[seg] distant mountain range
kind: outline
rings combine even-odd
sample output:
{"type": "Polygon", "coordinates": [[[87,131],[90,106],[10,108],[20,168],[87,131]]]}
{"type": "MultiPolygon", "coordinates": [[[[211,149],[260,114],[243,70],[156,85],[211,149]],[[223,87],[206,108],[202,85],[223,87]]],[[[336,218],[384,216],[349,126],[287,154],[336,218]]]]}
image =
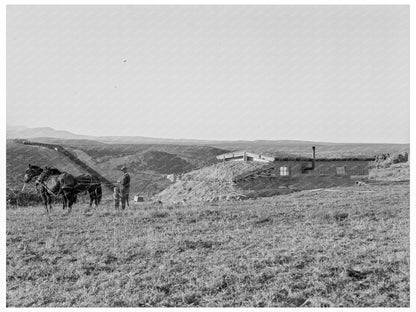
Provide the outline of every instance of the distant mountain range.
{"type": "Polygon", "coordinates": [[[232,141],[210,140],[184,139],[176,139],[158,138],[138,136],[94,136],[75,134],[71,132],[63,130],[56,130],[50,127],[42,127],[32,128],[21,126],[7,125],[6,130],[6,139],[14,139],[18,138],[22,139],[41,138],[69,139],[74,140],[92,140],[104,143],[114,144],[115,143],[121,144],[125,143],[136,144],[164,144],[187,145],[212,145],[231,144],[238,145],[251,144],[255,143],[259,145],[272,144],[305,145],[311,145],[311,143],[320,144],[327,144],[331,145],[334,143],[324,143],[304,141],[288,140],[258,140],[254,141],[240,140],[232,141]]]}
{"type": "Polygon", "coordinates": [[[18,126],[6,125],[6,138],[9,139],[20,138],[24,139],[44,137],[56,138],[67,139],[88,139],[89,136],[74,134],[68,131],[58,130],[48,127],[29,128],[24,126],[18,126]]]}
{"type": "Polygon", "coordinates": [[[48,127],[43,127],[31,128],[22,126],[6,125],[6,138],[11,139],[22,138],[20,139],[43,138],[70,139],[73,140],[92,140],[105,143],[119,143],[142,144],[155,144],[196,145],[206,145],[213,141],[196,140],[188,139],[170,139],[135,136],[92,136],[76,134],[62,130],[58,130],[48,127]]]}
{"type": "Polygon", "coordinates": [[[78,141],[76,144],[89,144],[88,141],[93,141],[108,144],[165,144],[181,146],[192,146],[199,145],[208,146],[229,151],[245,150],[256,153],[260,153],[273,156],[297,155],[306,156],[311,156],[311,146],[317,146],[317,157],[322,157],[371,156],[383,153],[393,153],[409,151],[410,145],[406,144],[370,143],[340,143],[320,142],[289,140],[261,140],[249,141],[245,140],[231,141],[207,140],[181,139],[173,139],[157,138],[137,136],[92,136],[76,134],[62,130],[58,130],[48,127],[30,128],[23,126],[6,125],[6,139],[34,139],[47,142],[64,140],[69,142],[69,140],[78,141]]]}

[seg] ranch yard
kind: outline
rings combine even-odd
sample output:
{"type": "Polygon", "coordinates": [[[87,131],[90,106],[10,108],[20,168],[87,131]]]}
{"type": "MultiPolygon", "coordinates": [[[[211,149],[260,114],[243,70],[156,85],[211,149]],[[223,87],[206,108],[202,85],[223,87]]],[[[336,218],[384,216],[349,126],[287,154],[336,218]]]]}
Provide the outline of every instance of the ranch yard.
{"type": "Polygon", "coordinates": [[[124,214],[116,214],[110,201],[84,215],[81,204],[76,204],[71,214],[65,214],[59,204],[55,205],[49,219],[43,206],[7,209],[7,280],[6,306],[11,307],[186,307],[410,307],[409,264],[410,253],[409,228],[410,191],[408,182],[390,183],[301,192],[268,198],[235,202],[188,205],[162,205],[154,203],[131,203],[131,209],[124,214]]]}

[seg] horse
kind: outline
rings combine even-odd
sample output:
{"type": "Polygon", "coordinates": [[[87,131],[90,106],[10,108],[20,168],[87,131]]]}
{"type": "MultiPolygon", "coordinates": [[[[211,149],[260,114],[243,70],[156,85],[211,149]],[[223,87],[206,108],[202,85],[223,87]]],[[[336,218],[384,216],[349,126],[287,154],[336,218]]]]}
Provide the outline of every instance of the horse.
{"type": "Polygon", "coordinates": [[[70,213],[73,204],[76,200],[76,194],[74,190],[76,182],[74,177],[66,172],[62,172],[55,168],[45,168],[45,170],[38,166],[29,164],[24,176],[24,184],[22,191],[24,190],[26,183],[29,183],[34,177],[38,177],[35,182],[36,188],[44,202],[47,214],[52,209],[51,200],[51,196],[56,196],[63,195],[63,209],[68,208],[70,213]]]}
{"type": "Polygon", "coordinates": [[[102,198],[102,191],[100,179],[96,176],[91,175],[87,174],[81,174],[83,175],[76,176],[75,178],[77,185],[76,183],[75,190],[76,194],[83,192],[88,192],[90,197],[90,201],[89,205],[90,209],[92,206],[93,201],[95,205],[96,208],[100,202],[102,198]]]}
{"type": "MultiPolygon", "coordinates": [[[[44,174],[44,169],[38,166],[34,165],[28,164],[28,167],[25,172],[24,179],[24,185],[21,191],[22,191],[22,193],[25,188],[27,183],[31,182],[33,178],[38,177],[39,179],[43,172],[44,174]]],[[[36,179],[35,184],[36,189],[41,196],[44,202],[47,213],[48,211],[48,204],[51,210],[52,207],[51,204],[51,195],[43,185],[39,183],[36,179]]],[[[58,175],[62,173],[57,169],[55,168],[50,168],[50,173],[53,175],[58,175]]],[[[63,203],[65,209],[65,199],[63,203]]]]}

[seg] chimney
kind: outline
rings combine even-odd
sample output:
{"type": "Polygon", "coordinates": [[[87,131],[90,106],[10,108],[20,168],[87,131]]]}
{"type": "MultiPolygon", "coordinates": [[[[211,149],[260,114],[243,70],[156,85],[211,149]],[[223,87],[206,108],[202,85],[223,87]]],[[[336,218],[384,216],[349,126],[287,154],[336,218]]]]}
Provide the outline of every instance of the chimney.
{"type": "Polygon", "coordinates": [[[313,169],[315,169],[315,146],[312,146],[313,153],[312,168],[313,169]]]}

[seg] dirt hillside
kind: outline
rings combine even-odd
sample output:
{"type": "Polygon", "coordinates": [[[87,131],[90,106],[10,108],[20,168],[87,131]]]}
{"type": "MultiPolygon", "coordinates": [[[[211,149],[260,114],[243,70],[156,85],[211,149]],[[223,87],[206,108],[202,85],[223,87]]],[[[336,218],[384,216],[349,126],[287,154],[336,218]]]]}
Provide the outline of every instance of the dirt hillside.
{"type": "Polygon", "coordinates": [[[181,203],[190,202],[214,202],[220,200],[236,200],[242,197],[241,191],[235,188],[232,181],[233,177],[263,167],[264,163],[238,162],[226,162],[216,164],[184,174],[174,183],[160,193],[154,196],[154,200],[159,200],[163,202],[181,203]]]}

